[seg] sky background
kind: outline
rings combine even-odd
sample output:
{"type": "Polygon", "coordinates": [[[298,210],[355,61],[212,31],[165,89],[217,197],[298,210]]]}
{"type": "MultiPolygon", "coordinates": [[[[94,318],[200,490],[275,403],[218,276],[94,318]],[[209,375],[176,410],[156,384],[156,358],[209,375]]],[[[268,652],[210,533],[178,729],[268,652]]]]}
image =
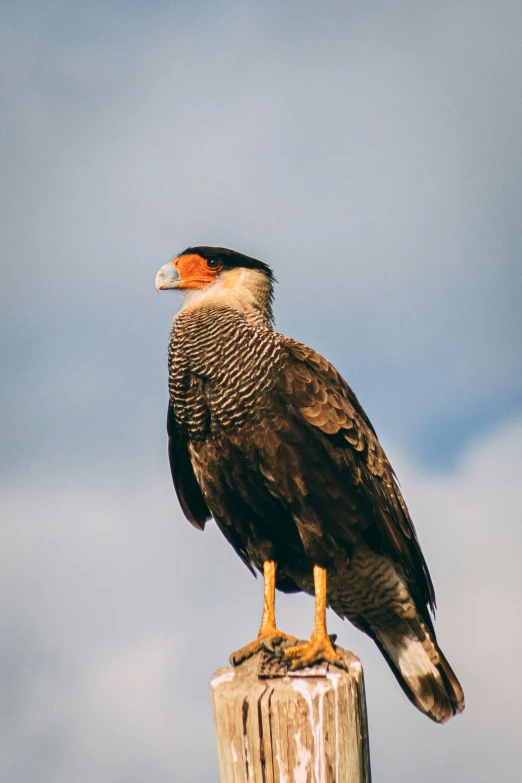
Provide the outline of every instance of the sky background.
{"type": "MultiPolygon", "coordinates": [[[[411,707],[370,639],[332,617],[341,644],[362,657],[366,679],[374,781],[513,781],[519,774],[522,682],[521,647],[522,300],[522,7],[518,0],[414,2],[131,2],[3,1],[0,12],[1,260],[0,515],[0,780],[4,783],[218,783],[208,680],[216,668],[258,631],[261,589],[212,525],[201,535],[181,517],[170,482],[166,453],[167,345],[170,322],[180,303],[176,293],[155,296],[156,269],[189,244],[223,244],[270,262],[277,278],[277,328],[325,353],[357,391],[399,475],[438,592],[438,639],[467,691],[465,715],[439,728],[411,707]]],[[[313,605],[308,597],[281,596],[278,624],[301,637],[311,632],[313,605]]]]}

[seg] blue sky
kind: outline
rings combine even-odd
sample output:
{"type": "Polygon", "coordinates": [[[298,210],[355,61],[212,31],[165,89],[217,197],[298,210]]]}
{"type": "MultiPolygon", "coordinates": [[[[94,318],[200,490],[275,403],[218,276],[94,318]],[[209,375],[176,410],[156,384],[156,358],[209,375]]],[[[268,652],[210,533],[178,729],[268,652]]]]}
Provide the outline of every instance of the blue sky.
{"type": "MultiPolygon", "coordinates": [[[[482,688],[474,640],[496,638],[502,650],[522,640],[508,624],[509,607],[520,616],[522,590],[511,551],[521,532],[515,523],[521,462],[522,378],[521,280],[522,144],[520,4],[510,1],[480,2],[258,3],[4,3],[1,10],[2,265],[0,354],[4,368],[0,490],[6,541],[3,594],[12,597],[2,614],[3,674],[13,702],[5,721],[2,781],[18,783],[36,766],[41,781],[162,782],[182,770],[184,780],[216,779],[207,683],[211,674],[256,628],[260,590],[213,530],[199,537],[182,520],[170,488],[165,450],[166,346],[171,319],[179,304],[176,295],[155,296],[153,282],[158,267],[188,244],[225,244],[270,262],[278,279],[276,313],[278,329],[310,344],[330,358],[354,387],[397,466],[439,594],[439,638],[465,683],[468,672],[472,698],[465,717],[439,732],[403,705],[384,664],[361,636],[343,626],[340,640],[363,658],[369,693],[375,775],[394,764],[398,780],[416,780],[422,758],[431,758],[433,776],[445,765],[447,780],[462,780],[465,764],[476,764],[473,780],[491,780],[491,769],[480,755],[481,719],[502,704],[490,758],[502,757],[507,781],[515,756],[506,679],[505,702],[482,688]],[[188,656],[188,642],[204,623],[214,629],[220,621],[220,641],[200,651],[191,688],[175,672],[188,656]],[[197,769],[190,773],[187,753],[201,725],[205,727],[197,769]],[[399,736],[398,714],[417,744],[399,736]],[[191,598],[184,607],[176,591],[191,598]]],[[[305,635],[312,608],[307,599],[282,600],[288,622],[305,635]]]]}

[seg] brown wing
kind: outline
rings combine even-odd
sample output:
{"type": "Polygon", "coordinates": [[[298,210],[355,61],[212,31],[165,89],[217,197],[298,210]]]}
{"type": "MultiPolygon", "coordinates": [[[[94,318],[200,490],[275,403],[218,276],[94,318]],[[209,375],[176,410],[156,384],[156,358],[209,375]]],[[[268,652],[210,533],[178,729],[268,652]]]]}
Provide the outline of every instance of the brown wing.
{"type": "Polygon", "coordinates": [[[177,422],[169,404],[167,416],[168,448],[169,460],[172,477],[177,496],[183,511],[188,520],[197,528],[203,530],[206,522],[211,516],[210,512],[194,473],[190,458],[186,436],[177,422]]]}
{"type": "MultiPolygon", "coordinates": [[[[347,491],[355,491],[363,501],[364,519],[356,523],[358,533],[372,549],[387,554],[400,568],[415,595],[434,611],[435,605],[434,588],[408,511],[392,468],[363,409],[352,390],[331,364],[319,354],[298,342],[285,337],[285,343],[288,353],[281,378],[283,394],[290,409],[303,421],[326,439],[337,464],[341,467],[347,491]]],[[[353,519],[349,519],[346,526],[353,526],[353,519]]]]}

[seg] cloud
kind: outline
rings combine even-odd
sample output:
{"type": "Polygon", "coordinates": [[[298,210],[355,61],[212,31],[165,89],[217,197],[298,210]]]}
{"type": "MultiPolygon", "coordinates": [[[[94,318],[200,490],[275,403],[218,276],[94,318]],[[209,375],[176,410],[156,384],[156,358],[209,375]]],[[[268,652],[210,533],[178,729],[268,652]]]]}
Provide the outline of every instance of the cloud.
{"type": "MultiPolygon", "coordinates": [[[[2,779],[15,783],[30,778],[36,768],[41,782],[79,781],[193,781],[217,779],[208,681],[213,670],[224,663],[230,651],[256,634],[262,586],[252,578],[213,526],[200,535],[182,519],[167,480],[130,492],[88,492],[82,490],[3,492],[0,511],[8,526],[1,562],[0,591],[6,597],[0,616],[5,693],[2,720],[2,779]]],[[[518,619],[522,606],[518,553],[522,544],[517,510],[521,501],[517,478],[522,467],[522,420],[514,421],[488,438],[475,442],[454,470],[438,476],[421,471],[399,455],[394,457],[438,591],[437,628],[441,644],[466,688],[467,708],[463,716],[442,728],[432,725],[408,703],[372,642],[335,617],[330,618],[331,630],[338,631],[341,643],[359,653],[365,667],[374,770],[376,779],[437,781],[443,773],[448,780],[471,779],[481,781],[516,779],[520,722],[516,698],[522,686],[517,654],[522,640],[518,619]]],[[[309,633],[312,620],[312,602],[304,596],[279,597],[279,625],[302,636],[309,633]]]]}

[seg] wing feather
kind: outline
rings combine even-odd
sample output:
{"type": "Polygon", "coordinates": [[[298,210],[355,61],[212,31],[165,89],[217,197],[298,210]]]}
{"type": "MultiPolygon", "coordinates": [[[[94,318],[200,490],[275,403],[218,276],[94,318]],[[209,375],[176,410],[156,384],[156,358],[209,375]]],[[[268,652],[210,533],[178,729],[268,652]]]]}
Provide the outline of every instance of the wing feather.
{"type": "Polygon", "coordinates": [[[169,404],[167,416],[168,448],[169,460],[172,478],[177,496],[184,514],[194,527],[203,530],[211,514],[195,476],[190,457],[187,439],[181,427],[177,422],[173,410],[169,404]]]}
{"type": "MultiPolygon", "coordinates": [[[[288,408],[303,422],[322,436],[334,457],[337,466],[341,466],[342,479],[348,496],[356,491],[360,501],[359,514],[355,527],[366,543],[374,549],[390,556],[400,568],[415,595],[434,611],[435,605],[434,587],[417,538],[414,526],[403,498],[394,472],[378,440],[374,429],[353,391],[330,363],[316,352],[299,342],[286,338],[287,360],[283,366],[281,384],[288,408]]],[[[354,520],[351,516],[346,518],[347,540],[354,525],[354,520]]]]}

